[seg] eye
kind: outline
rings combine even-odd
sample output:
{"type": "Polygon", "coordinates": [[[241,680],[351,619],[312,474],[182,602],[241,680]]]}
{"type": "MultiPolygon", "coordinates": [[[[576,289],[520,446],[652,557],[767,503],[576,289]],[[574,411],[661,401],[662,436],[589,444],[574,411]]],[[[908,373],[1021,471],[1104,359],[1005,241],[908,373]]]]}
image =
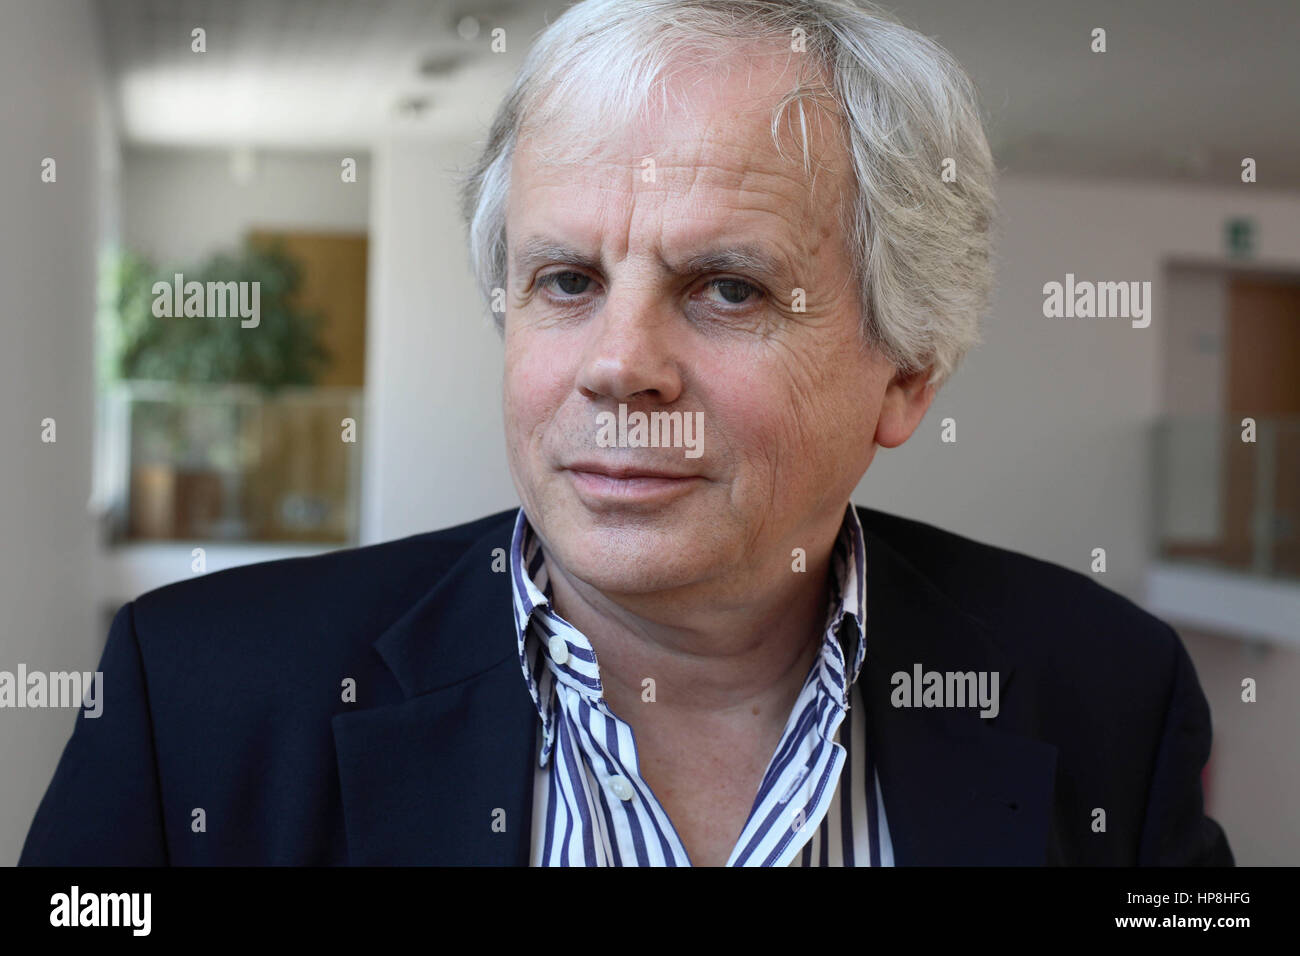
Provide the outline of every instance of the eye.
{"type": "Polygon", "coordinates": [[[756,286],[743,280],[731,278],[721,278],[710,281],[709,286],[717,290],[725,304],[732,305],[743,305],[760,296],[762,292],[756,286]]]}
{"type": "Polygon", "coordinates": [[[554,289],[558,288],[565,296],[577,296],[582,294],[586,291],[592,280],[583,274],[571,271],[563,271],[548,274],[540,277],[537,281],[538,285],[554,289]]]}

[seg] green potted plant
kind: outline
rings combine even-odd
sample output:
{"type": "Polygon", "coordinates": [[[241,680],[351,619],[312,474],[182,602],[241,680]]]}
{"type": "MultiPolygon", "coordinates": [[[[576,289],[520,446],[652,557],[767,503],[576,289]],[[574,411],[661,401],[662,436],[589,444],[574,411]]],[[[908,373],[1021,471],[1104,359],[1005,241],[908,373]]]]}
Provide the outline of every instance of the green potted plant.
{"type": "Polygon", "coordinates": [[[221,252],[193,266],[161,268],[142,256],[123,250],[107,257],[101,290],[100,329],[101,381],[108,387],[120,382],[130,391],[130,535],[136,537],[243,536],[237,507],[242,462],[247,454],[247,435],[239,420],[241,403],[229,400],[230,386],[253,387],[268,397],[284,387],[314,385],[329,356],[320,339],[321,318],[293,304],[300,277],[296,263],[277,248],[247,244],[233,252],[221,252]],[[237,288],[256,291],[257,315],[254,322],[218,309],[215,314],[176,314],[173,288],[183,284],[184,289],[237,288]]]}

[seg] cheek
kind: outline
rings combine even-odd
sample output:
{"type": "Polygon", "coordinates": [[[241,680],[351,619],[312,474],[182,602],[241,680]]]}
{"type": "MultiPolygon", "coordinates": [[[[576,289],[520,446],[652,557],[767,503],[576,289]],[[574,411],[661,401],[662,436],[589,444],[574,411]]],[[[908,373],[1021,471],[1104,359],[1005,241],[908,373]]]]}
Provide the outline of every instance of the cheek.
{"type": "Polygon", "coordinates": [[[552,419],[571,391],[573,379],[561,361],[562,350],[525,332],[507,334],[504,352],[503,406],[507,430],[513,442],[525,443],[546,423],[552,419]]]}
{"type": "Polygon", "coordinates": [[[532,397],[537,393],[533,379],[535,372],[527,360],[527,352],[508,340],[505,355],[504,369],[503,408],[507,437],[512,450],[517,454],[526,443],[525,437],[534,427],[533,416],[537,414],[538,404],[532,397]]]}
{"type": "Polygon", "coordinates": [[[876,367],[847,346],[836,354],[778,348],[771,352],[717,364],[704,370],[700,380],[706,383],[717,424],[714,445],[720,452],[728,445],[733,457],[767,473],[772,481],[789,486],[836,484],[845,470],[864,469],[870,458],[880,401],[876,367]]]}
{"type": "Polygon", "coordinates": [[[783,350],[764,349],[737,354],[696,369],[696,379],[705,397],[707,440],[720,458],[749,471],[751,479],[766,485],[786,481],[780,474],[815,467],[820,426],[814,419],[818,412],[804,398],[814,383],[795,371],[795,357],[783,350]]]}
{"type": "Polygon", "coordinates": [[[870,361],[849,351],[836,360],[833,371],[823,380],[818,398],[818,407],[814,413],[819,423],[818,441],[825,443],[824,455],[833,459],[837,467],[866,468],[874,447],[875,426],[879,415],[883,387],[879,369],[870,361]]]}

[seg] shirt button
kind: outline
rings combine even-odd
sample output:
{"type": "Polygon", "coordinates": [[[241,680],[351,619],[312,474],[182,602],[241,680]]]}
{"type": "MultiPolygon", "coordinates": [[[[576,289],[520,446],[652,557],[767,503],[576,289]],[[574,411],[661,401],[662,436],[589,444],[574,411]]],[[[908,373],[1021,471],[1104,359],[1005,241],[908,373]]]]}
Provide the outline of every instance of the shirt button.
{"type": "Polygon", "coordinates": [[[569,652],[567,644],[563,637],[556,635],[550,638],[548,642],[548,649],[552,658],[557,665],[563,665],[569,660],[569,652]]]}
{"type": "Polygon", "coordinates": [[[632,786],[626,777],[620,776],[611,777],[608,782],[610,789],[620,800],[625,801],[629,800],[633,797],[634,793],[632,786]]]}

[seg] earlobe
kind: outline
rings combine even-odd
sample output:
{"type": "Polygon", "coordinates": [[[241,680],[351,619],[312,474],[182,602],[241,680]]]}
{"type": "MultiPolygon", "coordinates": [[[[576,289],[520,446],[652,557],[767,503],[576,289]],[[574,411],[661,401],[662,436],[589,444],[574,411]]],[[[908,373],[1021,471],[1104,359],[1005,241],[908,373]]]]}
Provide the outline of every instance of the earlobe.
{"type": "Polygon", "coordinates": [[[926,368],[910,372],[897,372],[887,387],[882,401],[876,429],[876,443],[883,447],[896,447],[904,443],[917,428],[934,398],[937,388],[929,382],[931,369],[926,368]]]}

